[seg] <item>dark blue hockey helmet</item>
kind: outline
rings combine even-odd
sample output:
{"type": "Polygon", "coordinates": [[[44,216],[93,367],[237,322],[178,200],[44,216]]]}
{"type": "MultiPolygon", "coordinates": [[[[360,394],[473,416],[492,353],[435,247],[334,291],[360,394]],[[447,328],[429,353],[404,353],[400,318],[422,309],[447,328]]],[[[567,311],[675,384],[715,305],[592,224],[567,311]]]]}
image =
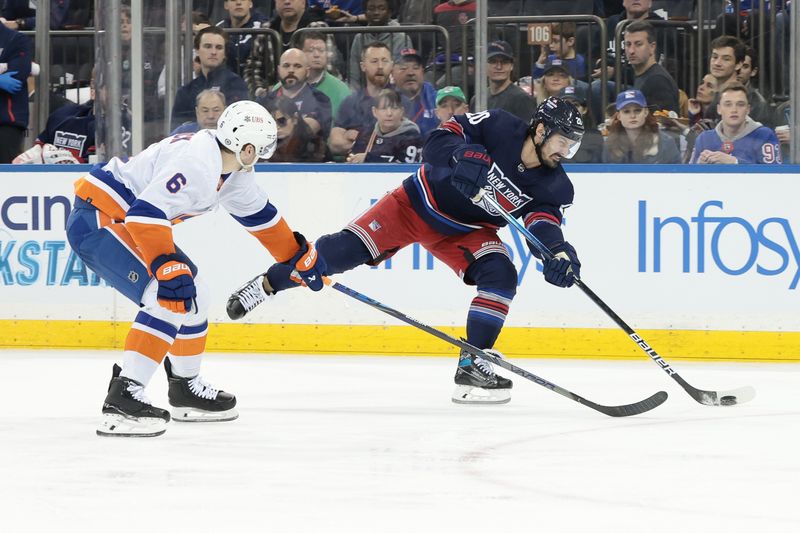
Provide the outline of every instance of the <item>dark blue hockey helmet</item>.
{"type": "Polygon", "coordinates": [[[557,97],[549,97],[539,105],[530,121],[529,134],[533,141],[539,124],[544,125],[544,136],[542,144],[553,134],[559,134],[575,142],[570,151],[569,157],[573,156],[578,150],[583,135],[585,131],[583,120],[579,111],[572,103],[557,97]]]}

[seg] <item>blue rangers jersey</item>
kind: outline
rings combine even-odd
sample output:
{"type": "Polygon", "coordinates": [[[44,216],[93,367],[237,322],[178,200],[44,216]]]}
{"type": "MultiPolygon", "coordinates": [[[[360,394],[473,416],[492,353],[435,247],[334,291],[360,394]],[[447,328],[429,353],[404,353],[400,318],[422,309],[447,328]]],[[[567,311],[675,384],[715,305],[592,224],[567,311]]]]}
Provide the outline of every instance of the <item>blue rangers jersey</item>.
{"type": "Polygon", "coordinates": [[[486,111],[455,116],[431,133],[423,149],[423,165],[416,173],[405,180],[403,185],[416,211],[428,224],[441,233],[451,235],[473,231],[482,227],[496,228],[506,225],[506,221],[485,202],[474,204],[451,185],[452,155],[456,148],[465,144],[479,144],[485,147],[493,161],[487,178],[491,187],[488,191],[510,214],[522,219],[526,227],[552,249],[564,243],[560,228],[563,218],[563,210],[572,204],[574,195],[573,185],[560,164],[553,169],[544,165],[526,169],[521,160],[522,147],[528,136],[528,124],[500,108],[486,111]]]}
{"type": "Polygon", "coordinates": [[[733,156],[737,158],[739,164],[782,164],[782,158],[779,141],[773,130],[748,117],[741,131],[735,137],[728,137],[723,133],[721,121],[713,130],[704,131],[697,137],[690,162],[691,164],[698,163],[699,155],[705,150],[720,151],[733,156]]]}

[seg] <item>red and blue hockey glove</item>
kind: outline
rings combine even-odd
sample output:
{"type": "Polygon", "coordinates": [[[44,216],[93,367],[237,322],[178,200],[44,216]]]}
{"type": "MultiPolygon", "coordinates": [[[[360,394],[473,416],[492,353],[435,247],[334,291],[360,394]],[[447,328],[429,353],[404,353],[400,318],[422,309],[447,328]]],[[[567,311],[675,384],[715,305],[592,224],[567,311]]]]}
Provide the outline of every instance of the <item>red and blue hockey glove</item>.
{"type": "Polygon", "coordinates": [[[286,263],[290,266],[293,266],[304,284],[314,291],[319,291],[324,287],[323,275],[326,274],[327,265],[324,259],[318,252],[312,243],[307,242],[306,238],[298,232],[294,232],[295,239],[300,247],[299,251],[286,263]]]}
{"type": "Polygon", "coordinates": [[[452,170],[451,179],[451,184],[465,196],[474,202],[479,199],[478,195],[488,184],[488,172],[492,162],[490,157],[483,146],[476,144],[469,144],[458,147],[454,152],[451,163],[452,170]]]}
{"type": "Polygon", "coordinates": [[[179,252],[174,254],[162,255],[155,258],[151,265],[151,271],[159,284],[157,293],[158,303],[163,307],[175,313],[186,313],[191,311],[193,301],[197,296],[194,280],[194,273],[191,267],[191,261],[183,254],[179,252]]]}
{"type": "Polygon", "coordinates": [[[580,277],[580,270],[581,264],[578,259],[576,251],[568,242],[565,242],[553,251],[555,257],[543,260],[543,273],[546,281],[554,285],[561,287],[571,287],[575,279],[580,277]]]}

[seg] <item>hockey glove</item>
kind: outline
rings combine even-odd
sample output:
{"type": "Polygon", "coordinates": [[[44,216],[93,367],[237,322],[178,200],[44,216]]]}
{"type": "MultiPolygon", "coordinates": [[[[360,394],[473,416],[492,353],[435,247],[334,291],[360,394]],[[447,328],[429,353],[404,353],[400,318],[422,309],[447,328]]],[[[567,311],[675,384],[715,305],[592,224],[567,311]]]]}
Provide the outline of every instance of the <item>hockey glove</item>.
{"type": "Polygon", "coordinates": [[[543,273],[546,281],[554,285],[561,287],[571,287],[576,279],[580,277],[580,268],[581,264],[577,256],[575,249],[569,243],[564,242],[558,251],[554,251],[554,258],[543,260],[543,273]]]}
{"type": "Polygon", "coordinates": [[[462,145],[454,151],[451,163],[452,170],[451,181],[452,185],[465,196],[474,202],[478,200],[477,196],[488,184],[488,172],[492,162],[484,147],[476,144],[462,145]]]}
{"type": "Polygon", "coordinates": [[[312,243],[307,242],[306,238],[298,232],[294,232],[295,239],[300,247],[299,251],[286,263],[290,266],[293,266],[304,284],[314,291],[318,291],[322,289],[324,285],[322,276],[326,274],[327,266],[325,260],[318,252],[312,243]]]}
{"type": "Polygon", "coordinates": [[[22,82],[14,77],[17,73],[17,71],[8,71],[0,75],[0,89],[10,94],[15,94],[21,90],[22,86],[22,82]]]}
{"type": "Polygon", "coordinates": [[[183,254],[178,252],[174,254],[162,255],[155,258],[151,265],[151,270],[158,283],[157,299],[161,306],[175,313],[186,313],[190,311],[197,294],[193,277],[196,270],[190,269],[191,261],[183,254]]]}

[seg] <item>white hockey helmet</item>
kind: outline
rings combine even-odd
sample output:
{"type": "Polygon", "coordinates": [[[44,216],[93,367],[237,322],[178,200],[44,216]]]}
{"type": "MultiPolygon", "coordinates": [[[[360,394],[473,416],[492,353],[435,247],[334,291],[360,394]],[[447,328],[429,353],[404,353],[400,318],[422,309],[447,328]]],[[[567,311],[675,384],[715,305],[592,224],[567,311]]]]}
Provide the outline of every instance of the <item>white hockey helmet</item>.
{"type": "Polygon", "coordinates": [[[254,147],[259,159],[268,159],[273,155],[277,142],[277,128],[274,119],[264,107],[255,102],[246,100],[232,103],[223,111],[218,120],[216,132],[216,137],[222,145],[234,153],[239,164],[244,168],[252,168],[242,164],[240,153],[243,147],[251,143],[254,147]]]}

